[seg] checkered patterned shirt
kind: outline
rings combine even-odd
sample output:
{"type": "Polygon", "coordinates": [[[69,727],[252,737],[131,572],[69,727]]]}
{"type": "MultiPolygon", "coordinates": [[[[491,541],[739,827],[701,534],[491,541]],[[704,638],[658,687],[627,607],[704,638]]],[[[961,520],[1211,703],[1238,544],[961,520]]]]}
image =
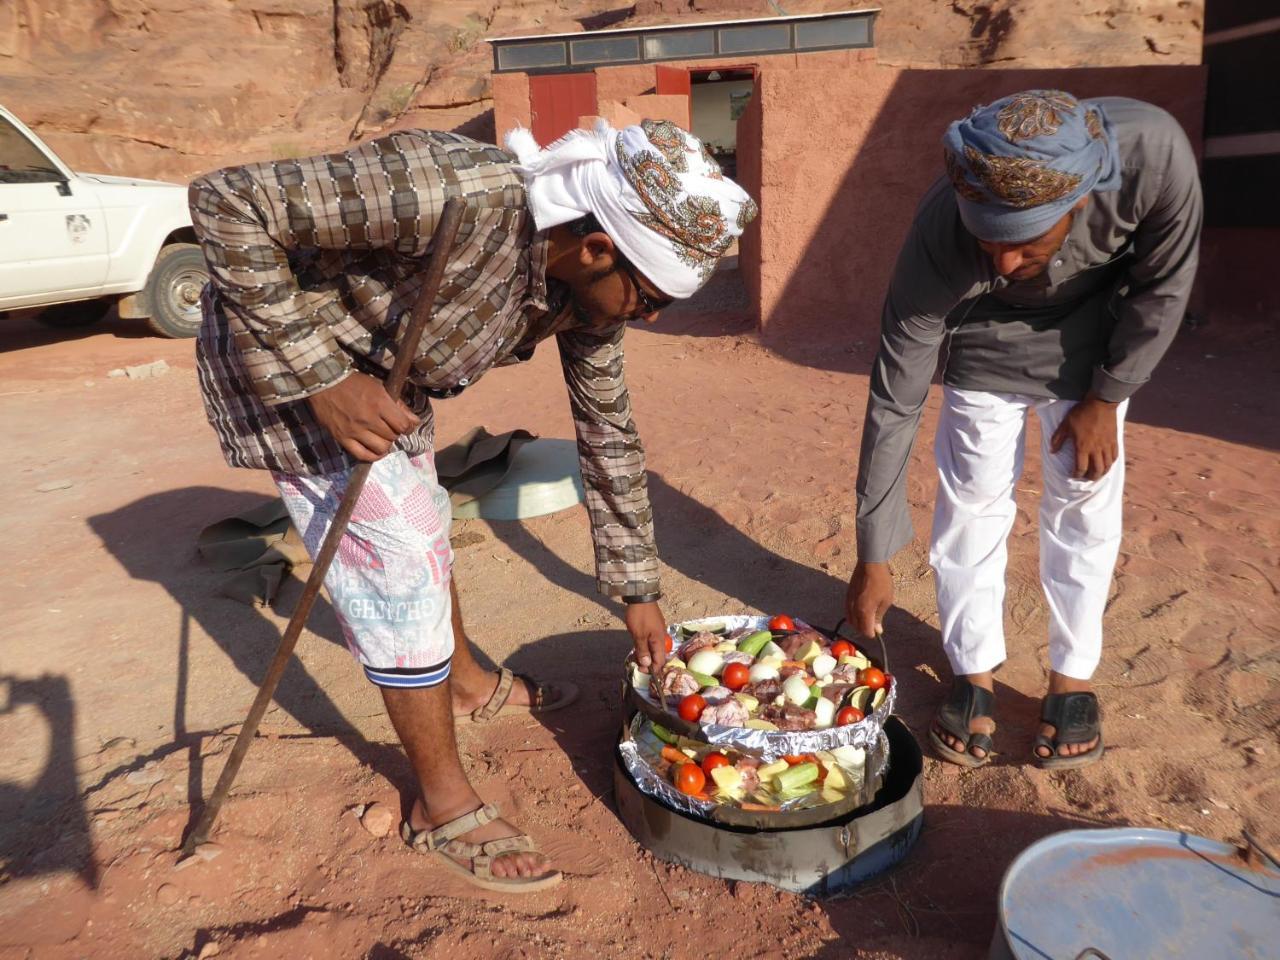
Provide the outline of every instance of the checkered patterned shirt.
{"type": "Polygon", "coordinates": [[[559,284],[546,281],[547,238],[535,233],[512,157],[493,146],[448,133],[406,129],[340,153],[227,168],[196,179],[188,191],[192,220],[211,273],[197,348],[197,372],[208,416],[230,465],[310,476],[346,471],[355,463],[314,419],[305,398],[342,380],[353,370],[385,379],[394,361],[396,334],[417,301],[434,227],[447,199],[462,197],[467,207],[433,313],[418,349],[403,400],[422,420],[421,428],[400,438],[397,447],[413,455],[430,449],[435,435],[430,400],[455,395],[491,368],[528,359],[538,341],[556,336],[575,425],[601,592],[614,597],[658,592],[658,570],[642,445],[633,420],[623,372],[622,324],[592,329],[577,321],[559,284]]]}

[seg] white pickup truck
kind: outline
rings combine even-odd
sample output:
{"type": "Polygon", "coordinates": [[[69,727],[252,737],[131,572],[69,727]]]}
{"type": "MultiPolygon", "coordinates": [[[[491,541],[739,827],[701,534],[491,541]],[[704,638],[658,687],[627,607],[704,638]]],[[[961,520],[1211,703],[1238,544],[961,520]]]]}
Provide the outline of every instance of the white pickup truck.
{"type": "Polygon", "coordinates": [[[169,337],[193,337],[201,324],[200,293],[209,275],[192,229],[184,186],[157,181],[75,172],[14,116],[0,106],[0,313],[42,307],[39,319],[53,326],[81,326],[103,318],[114,300],[121,318],[146,318],[153,331],[169,337]]]}

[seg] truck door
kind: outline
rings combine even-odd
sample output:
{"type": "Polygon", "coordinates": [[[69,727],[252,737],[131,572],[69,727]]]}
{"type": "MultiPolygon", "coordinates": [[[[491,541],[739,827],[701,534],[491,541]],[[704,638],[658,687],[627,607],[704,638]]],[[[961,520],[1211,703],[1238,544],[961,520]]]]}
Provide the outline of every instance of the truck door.
{"type": "Polygon", "coordinates": [[[0,111],[0,309],[90,298],[100,291],[108,271],[108,235],[96,191],[76,178],[22,126],[0,111]]]}

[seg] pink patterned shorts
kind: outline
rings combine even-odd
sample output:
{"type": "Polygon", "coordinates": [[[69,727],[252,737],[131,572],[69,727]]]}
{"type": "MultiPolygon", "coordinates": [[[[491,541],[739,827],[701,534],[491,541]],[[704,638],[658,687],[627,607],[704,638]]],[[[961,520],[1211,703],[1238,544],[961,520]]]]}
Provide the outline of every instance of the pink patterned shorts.
{"type": "MultiPolygon", "coordinates": [[[[374,684],[391,687],[429,687],[447,679],[454,647],[449,582],[453,556],[449,539],[451,512],[449,495],[439,484],[431,452],[411,458],[399,450],[375,462],[324,582],[349,646],[374,684]]],[[[347,486],[347,472],[318,477],[272,473],[291,517],[312,557],[318,553],[347,486]]]]}

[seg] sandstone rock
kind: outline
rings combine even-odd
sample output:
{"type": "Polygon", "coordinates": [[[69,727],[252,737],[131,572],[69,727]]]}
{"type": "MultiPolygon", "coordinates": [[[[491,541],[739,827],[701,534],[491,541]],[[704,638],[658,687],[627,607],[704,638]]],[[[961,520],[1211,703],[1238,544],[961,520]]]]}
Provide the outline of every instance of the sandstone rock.
{"type": "Polygon", "coordinates": [[[381,804],[373,803],[368,806],[361,818],[361,822],[365,829],[372,835],[379,838],[388,836],[393,828],[396,819],[394,813],[387,807],[381,804]]]}
{"type": "Polygon", "coordinates": [[[151,363],[126,367],[124,372],[128,379],[135,380],[141,380],[150,379],[162,376],[168,372],[169,367],[166,361],[158,360],[151,363]]]}
{"type": "MultiPolygon", "coordinates": [[[[0,4],[0,101],[12,107],[74,169],[181,180],[221,166],[343,148],[349,141],[408,124],[493,138],[488,83],[491,50],[484,36],[606,28],[644,23],[769,16],[772,8],[761,0],[637,0],[633,16],[616,0],[267,0],[209,5],[195,0],[23,0],[0,4]]],[[[876,55],[882,63],[923,67],[992,65],[1014,67],[1199,63],[1203,3],[1184,0],[1133,0],[1109,6],[1085,0],[880,0],[876,55]]],[[[786,0],[782,5],[792,15],[849,9],[848,0],[786,0]]]]}
{"type": "Polygon", "coordinates": [[[197,847],[192,855],[179,860],[175,865],[174,869],[179,871],[187,869],[195,865],[208,862],[223,854],[223,849],[218,843],[207,842],[197,847]]]}
{"type": "Polygon", "coordinates": [[[177,902],[180,898],[180,893],[177,887],[170,883],[164,883],[157,889],[156,896],[156,900],[163,905],[171,905],[177,902]]]}
{"type": "Polygon", "coordinates": [[[150,785],[166,779],[167,775],[153,763],[131,772],[124,777],[128,783],[141,786],[150,785]]]}

